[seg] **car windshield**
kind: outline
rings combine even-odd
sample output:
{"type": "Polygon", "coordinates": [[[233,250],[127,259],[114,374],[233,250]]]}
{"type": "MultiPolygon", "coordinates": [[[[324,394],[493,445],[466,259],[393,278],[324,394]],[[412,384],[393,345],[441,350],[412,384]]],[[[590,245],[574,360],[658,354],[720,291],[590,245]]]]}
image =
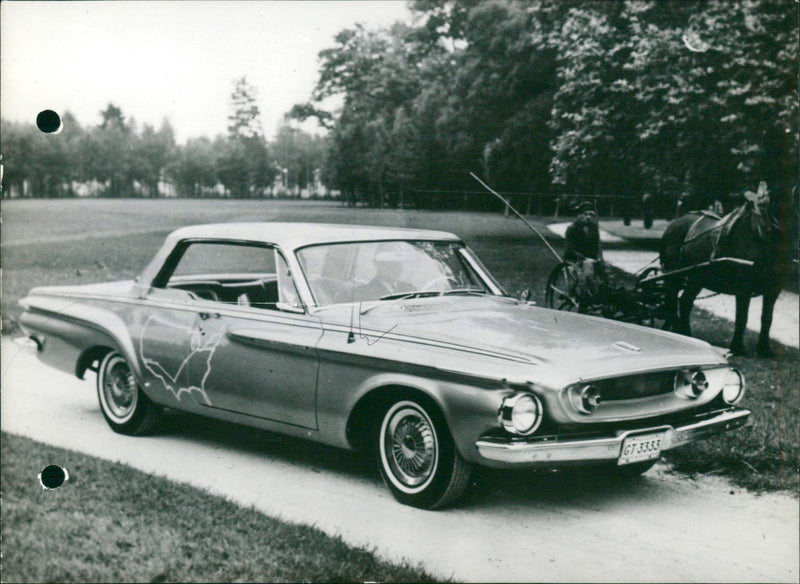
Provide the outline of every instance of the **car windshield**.
{"type": "Polygon", "coordinates": [[[491,290],[468,262],[464,246],[456,242],[404,241],[382,241],[321,245],[301,249],[297,255],[317,304],[322,305],[338,303],[383,300],[431,295],[456,294],[484,294],[491,290]]]}

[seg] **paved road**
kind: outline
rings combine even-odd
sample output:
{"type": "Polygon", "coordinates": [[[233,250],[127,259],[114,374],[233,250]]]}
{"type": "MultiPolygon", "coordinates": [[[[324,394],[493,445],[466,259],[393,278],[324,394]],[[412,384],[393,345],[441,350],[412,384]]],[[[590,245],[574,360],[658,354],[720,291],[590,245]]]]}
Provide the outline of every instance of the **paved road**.
{"type": "MultiPolygon", "coordinates": [[[[314,525],[353,544],[374,548],[383,557],[421,562],[432,572],[461,581],[507,581],[798,582],[798,501],[781,494],[754,496],[716,478],[693,480],[674,476],[659,466],[634,483],[612,483],[586,474],[577,477],[489,471],[478,476],[476,486],[462,507],[444,512],[425,512],[401,506],[393,500],[370,465],[361,457],[313,444],[192,417],[172,417],[162,434],[141,439],[115,435],[104,423],[95,398],[93,378],[83,382],[39,364],[32,352],[3,339],[0,425],[6,431],[133,466],[144,471],[191,484],[284,519],[314,525]]],[[[75,476],[74,488],[80,488],[81,478],[75,476]]]]}

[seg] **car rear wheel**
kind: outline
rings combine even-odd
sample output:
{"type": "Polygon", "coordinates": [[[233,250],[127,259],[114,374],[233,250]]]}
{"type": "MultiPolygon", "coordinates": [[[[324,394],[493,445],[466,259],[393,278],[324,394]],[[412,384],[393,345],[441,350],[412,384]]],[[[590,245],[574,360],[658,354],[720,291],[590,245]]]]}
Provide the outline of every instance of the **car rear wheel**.
{"type": "Polygon", "coordinates": [[[417,401],[409,399],[396,402],[387,409],[383,417],[376,442],[377,454],[382,477],[395,498],[403,504],[426,509],[441,508],[451,504],[461,496],[468,483],[471,467],[458,453],[441,415],[434,409],[423,405],[417,401]]]}
{"type": "Polygon", "coordinates": [[[144,394],[136,381],[135,376],[127,360],[118,351],[111,351],[104,357],[98,370],[97,381],[98,398],[103,415],[110,427],[116,432],[129,435],[139,435],[149,433],[156,425],[161,415],[161,407],[155,404],[144,394]]]}

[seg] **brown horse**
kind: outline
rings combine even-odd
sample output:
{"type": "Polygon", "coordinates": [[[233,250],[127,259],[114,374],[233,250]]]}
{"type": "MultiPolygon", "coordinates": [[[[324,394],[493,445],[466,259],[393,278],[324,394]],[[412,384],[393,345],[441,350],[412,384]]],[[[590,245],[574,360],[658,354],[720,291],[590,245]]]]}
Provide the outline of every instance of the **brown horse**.
{"type": "Polygon", "coordinates": [[[744,354],[743,336],[751,297],[763,295],[763,305],[757,351],[758,355],[768,357],[773,355],[769,342],[769,333],[772,322],[774,306],[781,289],[779,226],[768,211],[769,199],[766,184],[761,182],[758,193],[747,192],[745,203],[721,219],[707,212],[693,212],[680,217],[669,224],[661,239],[660,260],[664,273],[687,269],[665,280],[665,307],[667,314],[672,315],[665,325],[675,331],[686,335],[690,335],[690,315],[695,299],[703,288],[719,293],[736,295],[736,312],[734,333],[730,348],[734,354],[744,354]]]}

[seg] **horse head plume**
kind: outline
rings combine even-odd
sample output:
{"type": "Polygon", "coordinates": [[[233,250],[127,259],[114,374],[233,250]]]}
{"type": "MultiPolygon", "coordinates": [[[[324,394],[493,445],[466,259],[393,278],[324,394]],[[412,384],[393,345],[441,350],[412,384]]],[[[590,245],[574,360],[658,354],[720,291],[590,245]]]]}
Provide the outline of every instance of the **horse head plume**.
{"type": "Polygon", "coordinates": [[[753,205],[754,214],[765,214],[767,213],[770,201],[769,191],[765,181],[760,181],[757,192],[747,191],[744,194],[744,198],[753,205]]]}

